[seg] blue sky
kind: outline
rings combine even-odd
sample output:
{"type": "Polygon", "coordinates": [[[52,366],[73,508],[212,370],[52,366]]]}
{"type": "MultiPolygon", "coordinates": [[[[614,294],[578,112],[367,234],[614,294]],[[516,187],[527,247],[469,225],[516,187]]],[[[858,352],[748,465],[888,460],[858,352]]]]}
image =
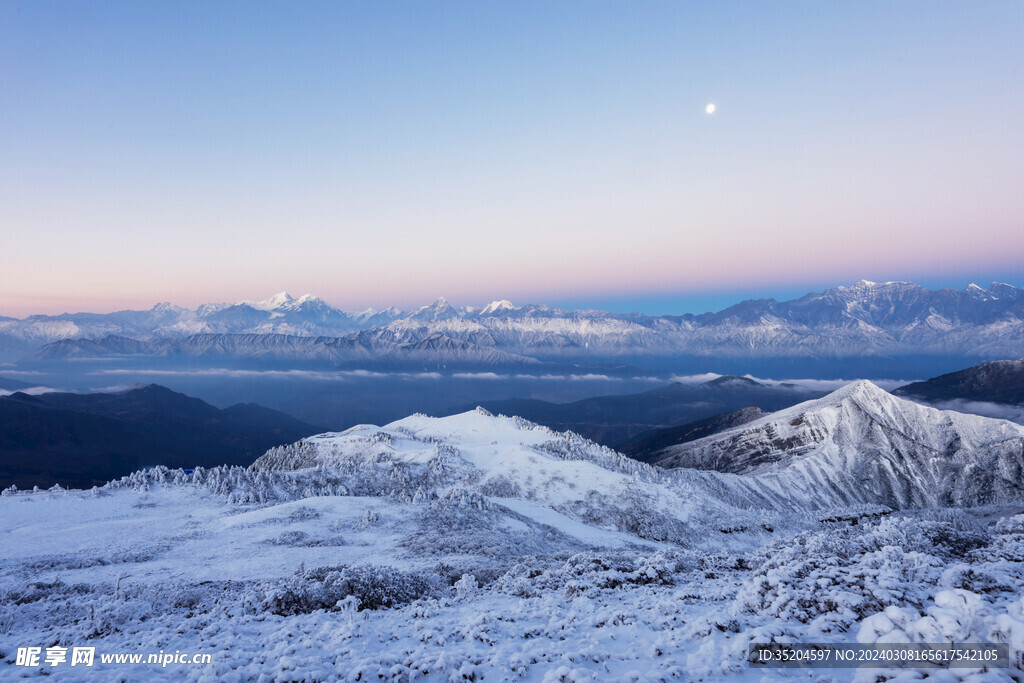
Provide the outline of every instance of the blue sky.
{"type": "Polygon", "coordinates": [[[512,3],[0,2],[0,218],[5,242],[0,280],[0,314],[146,307],[161,299],[180,303],[261,298],[275,291],[313,292],[345,308],[420,304],[441,295],[462,304],[498,298],[667,312],[703,310],[751,296],[781,297],[865,278],[963,287],[968,281],[1024,283],[1024,49],[1024,2],[841,3],[521,2],[512,3]]]}

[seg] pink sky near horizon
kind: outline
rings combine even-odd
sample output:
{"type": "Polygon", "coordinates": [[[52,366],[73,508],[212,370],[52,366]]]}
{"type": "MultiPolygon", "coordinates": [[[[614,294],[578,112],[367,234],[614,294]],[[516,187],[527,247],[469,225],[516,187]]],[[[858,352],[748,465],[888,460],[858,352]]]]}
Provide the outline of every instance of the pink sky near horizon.
{"type": "Polygon", "coordinates": [[[309,3],[304,14],[257,2],[245,16],[218,4],[177,8],[115,1],[104,5],[14,3],[0,11],[0,90],[6,94],[0,137],[0,316],[148,308],[160,300],[182,305],[264,298],[275,292],[313,293],[344,309],[415,307],[442,295],[457,304],[478,304],[501,298],[521,302],[647,307],[693,306],[875,280],[906,280],[961,287],[973,280],[1024,283],[1024,50],[1024,3],[998,1],[968,6],[927,3],[714,4],[516,3],[510,6],[459,4],[439,13],[359,3],[309,3]]]}

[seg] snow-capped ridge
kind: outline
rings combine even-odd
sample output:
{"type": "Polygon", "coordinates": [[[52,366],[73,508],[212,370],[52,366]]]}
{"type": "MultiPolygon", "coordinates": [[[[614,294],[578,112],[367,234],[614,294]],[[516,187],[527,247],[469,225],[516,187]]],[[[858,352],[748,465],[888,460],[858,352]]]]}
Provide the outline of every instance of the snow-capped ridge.
{"type": "Polygon", "coordinates": [[[664,467],[692,467],[777,480],[779,486],[788,490],[814,490],[847,503],[878,503],[894,508],[986,504],[995,502],[1024,501],[1024,427],[1008,421],[939,410],[893,396],[869,381],[863,380],[849,384],[824,397],[793,406],[726,431],[664,449],[655,462],[664,467]]]}
{"type": "MultiPolygon", "coordinates": [[[[742,302],[717,313],[656,316],[588,310],[566,310],[537,305],[516,306],[504,299],[479,307],[455,307],[442,297],[410,313],[394,309],[348,314],[309,294],[296,299],[285,291],[259,302],[202,305],[195,311],[177,310],[123,311],[105,315],[69,314],[0,321],[0,343],[26,354],[37,348],[41,357],[115,355],[100,345],[74,344],[49,348],[45,345],[68,339],[100,340],[118,336],[140,342],[183,338],[197,334],[332,337],[342,344],[371,350],[343,361],[391,362],[372,348],[387,354],[398,344],[414,344],[436,335],[538,362],[635,362],[627,359],[696,359],[710,355],[732,361],[743,359],[759,363],[862,359],[887,366],[891,359],[909,355],[930,359],[964,357],[964,366],[980,361],[1024,356],[1024,299],[1019,288],[994,283],[987,293],[979,288],[931,290],[906,282],[874,283],[866,280],[788,301],[766,299],[742,302]]],[[[304,350],[284,348],[292,343],[279,340],[279,361],[292,353],[295,360],[307,360],[304,350]]],[[[239,357],[259,356],[265,343],[254,339],[255,347],[239,357]]],[[[172,355],[189,356],[188,343],[172,355]]],[[[447,358],[415,359],[444,364],[447,358]]],[[[238,347],[232,340],[223,338],[224,346],[238,347]]]]}

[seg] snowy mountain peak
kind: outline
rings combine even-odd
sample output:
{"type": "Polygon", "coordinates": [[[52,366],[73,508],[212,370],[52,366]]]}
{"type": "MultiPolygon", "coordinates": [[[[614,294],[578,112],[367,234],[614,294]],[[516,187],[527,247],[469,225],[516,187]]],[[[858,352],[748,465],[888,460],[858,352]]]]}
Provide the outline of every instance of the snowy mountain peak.
{"type": "Polygon", "coordinates": [[[446,297],[440,296],[430,304],[422,306],[417,310],[417,313],[445,309],[451,307],[445,298],[446,297]]]}
{"type": "Polygon", "coordinates": [[[162,313],[181,314],[186,312],[189,310],[169,302],[160,302],[152,307],[151,312],[156,313],[162,313]]]}
{"type": "Polygon", "coordinates": [[[418,320],[440,320],[452,318],[459,316],[459,311],[450,305],[443,296],[438,298],[432,303],[422,307],[415,312],[411,317],[418,320]]]}
{"type": "Polygon", "coordinates": [[[287,292],[282,291],[264,300],[257,302],[243,302],[254,308],[265,310],[273,310],[292,303],[296,300],[287,292]]]}
{"type": "Polygon", "coordinates": [[[890,290],[901,290],[909,288],[920,288],[916,284],[904,281],[895,281],[877,282],[863,279],[850,286],[840,286],[834,289],[837,291],[849,293],[854,295],[863,294],[867,292],[880,292],[890,290]]]}
{"type": "Polygon", "coordinates": [[[489,315],[497,312],[514,309],[516,307],[508,300],[498,300],[492,302],[480,310],[480,315],[489,315]]]}
{"type": "Polygon", "coordinates": [[[838,399],[853,398],[867,398],[873,400],[877,400],[891,396],[887,392],[869,380],[862,379],[849,383],[820,400],[823,401],[829,400],[834,401],[838,399]]]}

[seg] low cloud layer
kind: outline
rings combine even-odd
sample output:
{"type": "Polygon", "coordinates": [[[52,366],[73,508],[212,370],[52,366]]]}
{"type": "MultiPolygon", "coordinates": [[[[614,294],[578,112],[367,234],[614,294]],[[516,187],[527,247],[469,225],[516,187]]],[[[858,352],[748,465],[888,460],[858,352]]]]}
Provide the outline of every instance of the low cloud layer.
{"type": "Polygon", "coordinates": [[[0,397],[5,396],[9,396],[15,393],[22,393],[30,395],[38,395],[55,392],[60,390],[51,387],[43,386],[34,386],[28,388],[13,390],[8,390],[0,389],[0,397]]]}
{"type": "Polygon", "coordinates": [[[1024,406],[1018,406],[988,402],[955,399],[944,401],[933,402],[926,404],[942,410],[948,410],[994,418],[1009,420],[1024,425],[1024,406]]]}

